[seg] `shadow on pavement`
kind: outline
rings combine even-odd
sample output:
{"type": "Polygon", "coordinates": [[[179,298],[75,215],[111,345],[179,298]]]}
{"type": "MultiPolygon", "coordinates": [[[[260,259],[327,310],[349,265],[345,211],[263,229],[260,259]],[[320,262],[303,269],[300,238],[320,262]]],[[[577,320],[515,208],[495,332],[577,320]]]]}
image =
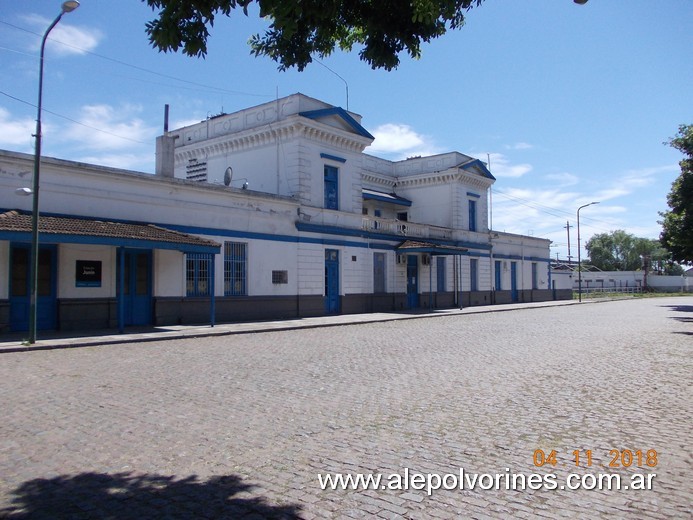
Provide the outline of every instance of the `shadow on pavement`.
{"type": "Polygon", "coordinates": [[[251,497],[247,494],[254,486],[243,483],[240,477],[233,475],[213,477],[206,481],[199,481],[195,475],[182,479],[170,476],[124,473],[111,474],[95,473],[83,473],[46,479],[39,478],[25,482],[14,491],[13,505],[0,511],[0,517],[14,519],[151,519],[159,518],[180,519],[214,518],[221,519],[254,518],[283,519],[299,519],[300,505],[272,506],[260,497],[251,497]],[[244,492],[244,497],[233,497],[244,492]]]}
{"type": "MultiPolygon", "coordinates": [[[[693,313],[693,305],[670,305],[662,307],[668,308],[675,312],[684,313],[693,313]]],[[[681,322],[688,323],[693,323],[693,316],[678,316],[670,316],[670,318],[681,322]]]]}

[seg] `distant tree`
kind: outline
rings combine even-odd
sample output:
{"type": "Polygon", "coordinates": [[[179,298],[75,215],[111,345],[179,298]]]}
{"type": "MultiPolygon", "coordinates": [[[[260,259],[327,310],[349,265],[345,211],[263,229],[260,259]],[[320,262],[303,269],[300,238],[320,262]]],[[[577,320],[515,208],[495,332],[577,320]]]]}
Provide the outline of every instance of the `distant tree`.
{"type": "Polygon", "coordinates": [[[660,241],[656,239],[636,238],[634,244],[635,250],[642,261],[642,269],[655,273],[665,275],[681,275],[684,271],[682,267],[677,263],[673,262],[671,253],[663,247],[660,241]]]}
{"type": "Polygon", "coordinates": [[[672,253],[672,259],[678,262],[693,263],[693,125],[680,125],[678,135],[667,143],[687,156],[679,164],[682,172],[673,183],[667,199],[670,210],[659,214],[664,218],[660,223],[663,228],[660,238],[661,243],[672,253]]]}
{"type": "Polygon", "coordinates": [[[657,239],[639,238],[620,229],[609,233],[596,234],[586,243],[585,247],[589,255],[589,263],[603,271],[622,271],[645,270],[666,274],[673,273],[678,271],[672,261],[670,252],[663,247],[657,239]]]}
{"type": "Polygon", "coordinates": [[[250,38],[251,53],[267,56],[278,62],[281,71],[294,66],[302,71],[312,60],[313,54],[323,57],[332,53],[336,47],[348,51],[355,46],[361,46],[360,57],[374,68],[394,69],[400,64],[399,53],[406,51],[413,59],[421,55],[421,43],[440,37],[449,29],[457,29],[464,25],[466,11],[481,4],[483,0],[377,0],[364,1],[342,0],[144,0],[154,11],[159,10],[157,18],[146,24],[146,31],[153,46],[161,51],[176,51],[182,47],[184,53],[190,56],[205,57],[207,50],[208,28],[213,26],[216,14],[230,16],[232,10],[240,7],[247,16],[249,7],[254,1],[259,7],[261,17],[267,17],[272,23],[263,36],[256,34],[250,38]]]}
{"type": "Polygon", "coordinates": [[[587,251],[592,265],[603,271],[617,271],[636,270],[641,267],[641,260],[635,246],[636,237],[622,230],[617,230],[610,233],[603,233],[594,235],[585,245],[587,251]]]}

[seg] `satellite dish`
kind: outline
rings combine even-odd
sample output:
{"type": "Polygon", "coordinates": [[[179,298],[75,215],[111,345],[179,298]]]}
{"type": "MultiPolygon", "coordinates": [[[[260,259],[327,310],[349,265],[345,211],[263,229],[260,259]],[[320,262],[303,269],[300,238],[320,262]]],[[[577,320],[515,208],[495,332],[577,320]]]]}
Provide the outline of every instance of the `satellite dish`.
{"type": "Polygon", "coordinates": [[[233,170],[230,166],[226,168],[224,176],[224,182],[225,186],[230,186],[232,180],[233,174],[233,170]]]}

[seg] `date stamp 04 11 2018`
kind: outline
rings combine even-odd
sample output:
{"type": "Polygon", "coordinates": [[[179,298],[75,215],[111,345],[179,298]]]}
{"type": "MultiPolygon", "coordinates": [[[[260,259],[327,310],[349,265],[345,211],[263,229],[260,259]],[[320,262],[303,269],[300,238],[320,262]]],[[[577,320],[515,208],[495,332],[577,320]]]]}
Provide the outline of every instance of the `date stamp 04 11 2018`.
{"type": "MultiPolygon", "coordinates": [[[[612,449],[607,453],[610,460],[607,466],[610,468],[616,468],[623,467],[627,468],[632,466],[644,468],[654,468],[658,465],[657,451],[653,449],[645,451],[624,449],[620,450],[616,449],[612,449]]],[[[536,449],[533,455],[533,463],[537,468],[546,465],[556,466],[558,463],[558,451],[552,450],[547,454],[543,449],[536,449]]],[[[591,467],[593,450],[572,450],[572,461],[576,467],[591,467]]]]}

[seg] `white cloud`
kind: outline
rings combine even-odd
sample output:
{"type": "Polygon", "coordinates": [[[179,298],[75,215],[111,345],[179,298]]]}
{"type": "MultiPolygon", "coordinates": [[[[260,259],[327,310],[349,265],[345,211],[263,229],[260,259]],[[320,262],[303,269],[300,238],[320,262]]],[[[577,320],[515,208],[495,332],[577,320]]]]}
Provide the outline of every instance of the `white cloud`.
{"type": "Polygon", "coordinates": [[[508,178],[519,178],[533,170],[532,165],[526,163],[518,164],[512,164],[505,155],[498,153],[490,153],[490,170],[494,177],[499,178],[503,177],[508,178]]]}
{"type": "MultiPolygon", "coordinates": [[[[96,49],[103,37],[102,32],[96,29],[80,27],[70,24],[66,14],[59,24],[54,27],[49,36],[46,43],[46,49],[56,54],[63,55],[81,55],[96,49]]],[[[36,38],[32,46],[33,51],[40,48],[41,39],[46,30],[53,21],[38,15],[28,15],[23,17],[24,21],[33,26],[41,37],[36,38]]]]}
{"type": "Polygon", "coordinates": [[[6,148],[13,147],[24,147],[27,149],[32,147],[34,140],[32,135],[35,131],[35,121],[28,118],[14,119],[8,110],[0,107],[0,147],[6,148]]]}
{"type": "Polygon", "coordinates": [[[679,169],[678,165],[673,164],[664,166],[644,168],[635,170],[629,170],[622,178],[620,182],[635,188],[647,186],[659,180],[658,177],[659,177],[665,174],[677,173],[679,169]]]}
{"type": "Polygon", "coordinates": [[[624,196],[628,195],[632,193],[633,189],[630,187],[625,186],[619,187],[613,186],[615,187],[606,188],[595,192],[592,196],[594,201],[605,201],[624,196]]]}
{"type": "Polygon", "coordinates": [[[579,183],[579,178],[572,174],[565,172],[564,173],[548,174],[544,176],[544,178],[556,184],[560,187],[566,187],[575,185],[579,183]]]}
{"type": "Polygon", "coordinates": [[[189,118],[191,119],[179,120],[174,122],[170,125],[170,129],[178,129],[197,124],[204,120],[204,118],[189,118]]]}
{"type": "Polygon", "coordinates": [[[100,151],[117,150],[136,147],[140,145],[153,148],[158,129],[146,125],[138,116],[142,108],[131,105],[127,105],[116,108],[109,105],[101,105],[87,105],[82,108],[78,123],[71,123],[60,137],[66,140],[74,142],[80,149],[96,149],[100,151]]]}
{"type": "Polygon", "coordinates": [[[639,189],[648,187],[659,180],[662,175],[671,173],[677,170],[676,165],[667,165],[669,166],[651,167],[634,170],[630,170],[620,176],[616,176],[612,182],[608,184],[602,189],[595,192],[592,196],[592,200],[605,201],[629,195],[639,189]]]}
{"type": "Polygon", "coordinates": [[[95,154],[83,156],[76,160],[81,162],[131,170],[138,171],[151,172],[154,170],[155,156],[153,152],[143,153],[129,153],[108,154],[95,154]]]}
{"type": "Polygon", "coordinates": [[[409,125],[394,123],[388,123],[379,126],[370,132],[376,138],[368,149],[368,153],[381,154],[395,160],[417,155],[425,156],[440,153],[439,149],[428,137],[418,133],[409,125]]]}
{"type": "Polygon", "coordinates": [[[525,150],[534,148],[534,146],[528,143],[523,142],[519,142],[512,145],[506,145],[506,149],[513,150],[525,150]]]}
{"type": "Polygon", "coordinates": [[[94,29],[86,29],[65,24],[56,26],[55,33],[51,33],[51,37],[56,43],[54,51],[62,55],[77,54],[81,55],[92,51],[97,48],[102,38],[102,33],[94,29]]]}

